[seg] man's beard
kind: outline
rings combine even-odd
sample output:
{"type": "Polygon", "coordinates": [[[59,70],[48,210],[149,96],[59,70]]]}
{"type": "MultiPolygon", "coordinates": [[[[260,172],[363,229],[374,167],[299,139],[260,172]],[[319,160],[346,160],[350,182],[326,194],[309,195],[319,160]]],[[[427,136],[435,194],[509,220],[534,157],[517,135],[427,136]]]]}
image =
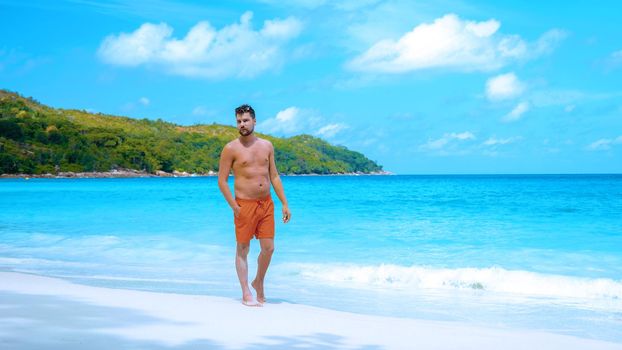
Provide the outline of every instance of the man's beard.
{"type": "Polygon", "coordinates": [[[253,133],[254,130],[252,129],[240,129],[239,132],[240,135],[243,136],[248,136],[253,133]]]}

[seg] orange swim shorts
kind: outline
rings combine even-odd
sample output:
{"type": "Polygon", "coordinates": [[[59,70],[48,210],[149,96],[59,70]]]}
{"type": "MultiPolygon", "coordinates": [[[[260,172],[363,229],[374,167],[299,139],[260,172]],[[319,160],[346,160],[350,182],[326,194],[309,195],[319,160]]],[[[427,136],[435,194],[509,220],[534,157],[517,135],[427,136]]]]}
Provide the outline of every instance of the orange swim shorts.
{"type": "Polygon", "coordinates": [[[254,235],[257,239],[268,238],[274,238],[275,232],[274,209],[274,204],[270,195],[260,199],[235,199],[237,203],[241,208],[239,215],[234,217],[236,241],[240,243],[248,243],[254,235]]]}

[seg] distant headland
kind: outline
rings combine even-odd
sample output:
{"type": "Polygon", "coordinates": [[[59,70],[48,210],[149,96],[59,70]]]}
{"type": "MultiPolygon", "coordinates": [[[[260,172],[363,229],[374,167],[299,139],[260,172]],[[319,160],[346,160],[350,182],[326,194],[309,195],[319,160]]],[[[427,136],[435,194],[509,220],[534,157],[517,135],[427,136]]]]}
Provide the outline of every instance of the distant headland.
{"type": "MultiPolygon", "coordinates": [[[[0,173],[0,177],[105,177],[182,177],[215,175],[218,170],[218,158],[223,146],[239,135],[234,127],[216,124],[183,126],[161,120],[137,119],[76,110],[58,109],[44,105],[34,100],[6,90],[0,90],[0,173]]],[[[309,135],[281,138],[263,134],[257,134],[275,144],[275,155],[280,173],[295,175],[332,175],[389,174],[379,165],[362,154],[309,135]]]]}

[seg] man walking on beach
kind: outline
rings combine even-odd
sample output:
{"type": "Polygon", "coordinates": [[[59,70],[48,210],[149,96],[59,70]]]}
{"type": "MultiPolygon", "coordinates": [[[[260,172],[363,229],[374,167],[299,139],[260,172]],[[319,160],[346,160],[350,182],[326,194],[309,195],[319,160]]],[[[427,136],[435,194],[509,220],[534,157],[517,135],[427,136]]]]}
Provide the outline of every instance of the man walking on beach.
{"type": "Polygon", "coordinates": [[[275,163],[273,146],[269,141],[259,138],[253,133],[256,123],[255,112],[251,106],[243,105],[235,109],[235,115],[240,136],[226,145],[222,150],[219,166],[218,187],[233,211],[237,244],[235,264],[242,291],[242,304],[249,306],[260,306],[265,302],[264,287],[264,278],[274,250],[274,204],[270,195],[270,183],[274,188],[275,192],[282,204],[282,219],[285,224],[290,220],[291,215],[280,178],[275,163]],[[257,294],[257,301],[253,300],[253,296],[248,283],[248,270],[247,257],[249,250],[250,241],[253,236],[260,240],[261,251],[258,257],[257,275],[251,284],[257,294]],[[227,182],[231,170],[233,170],[235,199],[232,195],[227,182]]]}

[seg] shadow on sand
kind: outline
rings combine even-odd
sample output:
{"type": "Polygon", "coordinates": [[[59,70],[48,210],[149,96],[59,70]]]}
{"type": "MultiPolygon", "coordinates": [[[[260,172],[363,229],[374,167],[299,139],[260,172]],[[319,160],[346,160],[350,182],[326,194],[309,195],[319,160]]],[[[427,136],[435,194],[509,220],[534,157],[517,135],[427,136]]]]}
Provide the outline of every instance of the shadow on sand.
{"type": "MultiPolygon", "coordinates": [[[[185,323],[173,322],[153,317],[136,311],[119,308],[98,306],[53,296],[28,295],[0,292],[0,350],[31,350],[38,349],[57,350],[77,350],[87,349],[91,350],[130,349],[180,350],[203,349],[230,350],[234,349],[208,339],[195,340],[176,346],[172,346],[155,341],[127,339],[121,336],[102,332],[102,329],[133,327],[163,322],[183,327],[185,323]]],[[[346,348],[360,350],[374,350],[383,348],[376,345],[367,345],[354,348],[344,343],[344,338],[335,334],[318,333],[295,337],[275,336],[266,336],[263,342],[249,345],[244,348],[249,350],[270,349],[309,349],[334,350],[346,348]]],[[[284,300],[273,300],[272,303],[280,303],[284,300]]]]}

